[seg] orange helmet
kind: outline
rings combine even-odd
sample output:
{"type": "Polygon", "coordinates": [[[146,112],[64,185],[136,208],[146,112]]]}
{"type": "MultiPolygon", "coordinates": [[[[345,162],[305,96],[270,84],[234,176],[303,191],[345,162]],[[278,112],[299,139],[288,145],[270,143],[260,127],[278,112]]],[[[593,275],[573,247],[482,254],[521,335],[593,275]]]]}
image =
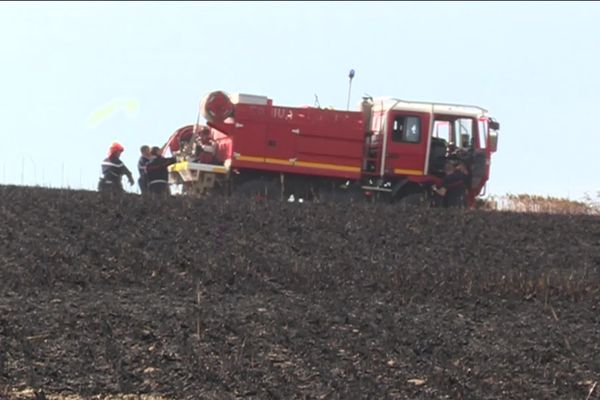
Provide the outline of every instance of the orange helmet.
{"type": "Polygon", "coordinates": [[[121,151],[121,152],[124,151],[124,147],[119,143],[117,142],[113,142],[109,149],[109,156],[114,154],[115,153],[121,151]]]}

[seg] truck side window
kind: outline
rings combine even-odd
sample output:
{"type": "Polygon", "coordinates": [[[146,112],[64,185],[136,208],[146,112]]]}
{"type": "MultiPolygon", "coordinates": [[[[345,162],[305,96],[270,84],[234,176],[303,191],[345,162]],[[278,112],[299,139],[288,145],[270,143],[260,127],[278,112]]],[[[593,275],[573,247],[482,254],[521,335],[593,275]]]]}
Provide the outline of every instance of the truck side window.
{"type": "Polygon", "coordinates": [[[392,130],[392,140],[396,142],[417,143],[421,140],[420,118],[411,116],[399,116],[394,119],[392,130]]]}

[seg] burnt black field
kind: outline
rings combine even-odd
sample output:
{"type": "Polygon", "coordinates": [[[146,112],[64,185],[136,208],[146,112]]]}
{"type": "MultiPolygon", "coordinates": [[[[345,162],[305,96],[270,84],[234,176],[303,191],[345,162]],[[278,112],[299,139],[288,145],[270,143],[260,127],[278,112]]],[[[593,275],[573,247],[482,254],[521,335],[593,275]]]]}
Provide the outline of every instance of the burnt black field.
{"type": "Polygon", "coordinates": [[[130,193],[114,199],[95,192],[0,186],[0,399],[109,399],[129,398],[204,399],[600,399],[600,305],[600,218],[592,216],[531,214],[472,210],[406,209],[384,204],[302,204],[219,198],[193,199],[188,198],[148,199],[130,193]]]}

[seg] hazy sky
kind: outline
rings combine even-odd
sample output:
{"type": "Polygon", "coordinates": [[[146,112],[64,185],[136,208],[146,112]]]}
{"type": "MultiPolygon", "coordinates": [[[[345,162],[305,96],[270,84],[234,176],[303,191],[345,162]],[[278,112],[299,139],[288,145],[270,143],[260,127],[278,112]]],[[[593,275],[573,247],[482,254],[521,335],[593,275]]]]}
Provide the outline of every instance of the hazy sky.
{"type": "Polygon", "coordinates": [[[352,85],[351,107],[356,108],[365,93],[414,100],[464,103],[484,106],[501,124],[498,152],[493,157],[488,192],[496,195],[524,193],[581,199],[585,193],[595,195],[599,190],[600,131],[595,121],[600,104],[600,2],[323,2],[70,2],[0,3],[0,135],[2,150],[0,183],[96,189],[101,163],[111,142],[118,139],[125,147],[122,159],[134,173],[140,144],[162,145],[176,128],[195,122],[200,97],[213,90],[269,96],[275,104],[293,106],[313,104],[316,93],[322,106],[346,107],[349,69],[357,70],[352,85]]]}

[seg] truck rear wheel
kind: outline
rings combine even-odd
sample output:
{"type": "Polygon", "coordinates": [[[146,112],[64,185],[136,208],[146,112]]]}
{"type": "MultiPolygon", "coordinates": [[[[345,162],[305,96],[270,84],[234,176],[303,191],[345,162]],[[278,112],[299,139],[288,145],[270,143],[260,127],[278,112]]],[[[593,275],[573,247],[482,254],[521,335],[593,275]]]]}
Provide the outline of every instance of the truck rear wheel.
{"type": "Polygon", "coordinates": [[[240,184],[235,189],[233,193],[234,196],[239,197],[250,198],[261,201],[266,201],[279,200],[281,197],[281,192],[280,187],[276,182],[271,180],[253,179],[240,184]]]}
{"type": "Polygon", "coordinates": [[[395,203],[403,207],[429,207],[429,201],[426,192],[416,192],[408,193],[396,199],[395,203]]]}

